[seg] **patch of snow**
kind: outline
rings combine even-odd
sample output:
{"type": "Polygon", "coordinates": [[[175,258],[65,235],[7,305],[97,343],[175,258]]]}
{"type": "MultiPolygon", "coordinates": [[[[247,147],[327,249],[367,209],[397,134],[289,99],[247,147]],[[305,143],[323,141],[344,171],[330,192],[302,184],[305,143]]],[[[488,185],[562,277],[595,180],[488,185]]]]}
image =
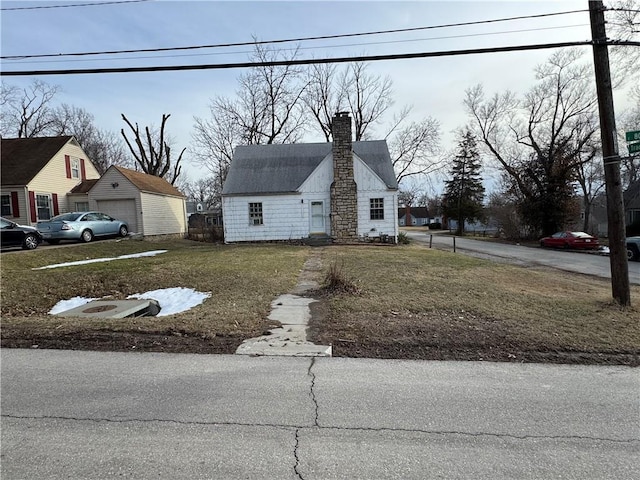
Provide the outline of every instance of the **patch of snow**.
{"type": "Polygon", "coordinates": [[[34,268],[31,270],[38,270],[56,268],[67,266],[74,266],[78,265],[94,263],[105,262],[122,259],[129,259],[134,258],[154,256],[163,253],[167,252],[167,250],[157,250],[153,251],[150,251],[133,254],[123,255],[116,257],[109,257],[70,262],[63,263],[34,268]]]}
{"type": "MultiPolygon", "coordinates": [[[[159,302],[162,311],[156,316],[165,316],[183,312],[188,310],[204,302],[205,299],[211,297],[211,293],[198,292],[190,288],[178,287],[173,288],[161,289],[138,294],[129,295],[128,299],[134,298],[139,299],[153,299],[159,302]]],[[[48,313],[51,314],[56,314],[81,306],[91,301],[97,299],[93,298],[75,297],[68,300],[63,300],[57,303],[48,313]]]]}
{"type": "Polygon", "coordinates": [[[608,246],[603,246],[599,249],[599,253],[606,255],[608,255],[610,254],[610,250],[608,246]]]}
{"type": "Polygon", "coordinates": [[[77,296],[67,300],[63,300],[58,302],[48,313],[54,315],[74,308],[79,307],[93,300],[97,300],[94,298],[89,298],[81,297],[77,296]]]}
{"type": "Polygon", "coordinates": [[[204,302],[205,299],[210,297],[211,293],[198,292],[190,288],[178,287],[173,288],[161,289],[139,294],[130,295],[128,298],[147,299],[153,299],[159,301],[161,308],[161,312],[156,316],[165,316],[183,312],[188,310],[204,302]]]}

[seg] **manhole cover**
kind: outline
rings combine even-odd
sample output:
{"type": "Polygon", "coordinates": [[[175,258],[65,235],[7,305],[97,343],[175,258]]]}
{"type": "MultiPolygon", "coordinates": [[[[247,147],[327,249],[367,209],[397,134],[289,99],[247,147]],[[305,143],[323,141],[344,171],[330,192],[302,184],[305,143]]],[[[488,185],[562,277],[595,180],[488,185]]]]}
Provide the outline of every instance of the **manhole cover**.
{"type": "Polygon", "coordinates": [[[86,313],[98,313],[112,310],[118,308],[117,305],[98,305],[100,306],[96,306],[85,309],[81,312],[86,313]]]}

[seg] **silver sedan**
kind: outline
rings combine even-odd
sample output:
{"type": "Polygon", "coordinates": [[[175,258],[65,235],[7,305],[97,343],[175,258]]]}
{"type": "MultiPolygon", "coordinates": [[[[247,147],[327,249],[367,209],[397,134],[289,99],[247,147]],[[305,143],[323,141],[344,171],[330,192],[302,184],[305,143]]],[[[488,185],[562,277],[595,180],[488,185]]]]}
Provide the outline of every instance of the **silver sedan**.
{"type": "Polygon", "coordinates": [[[47,243],[56,244],[63,240],[71,240],[89,242],[98,237],[119,236],[124,237],[128,235],[128,225],[124,222],[100,212],[90,211],[92,212],[72,212],[59,215],[52,218],[50,220],[38,222],[36,228],[41,233],[43,238],[47,243]]]}

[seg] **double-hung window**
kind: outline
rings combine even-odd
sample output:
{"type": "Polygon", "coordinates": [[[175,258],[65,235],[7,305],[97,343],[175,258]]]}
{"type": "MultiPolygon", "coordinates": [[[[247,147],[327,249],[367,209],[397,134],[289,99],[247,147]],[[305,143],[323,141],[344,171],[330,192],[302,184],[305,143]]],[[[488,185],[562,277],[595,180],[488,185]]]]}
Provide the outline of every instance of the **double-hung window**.
{"type": "Polygon", "coordinates": [[[262,203],[249,203],[249,221],[250,225],[263,225],[263,220],[262,203]]]}
{"type": "Polygon", "coordinates": [[[1,216],[7,217],[12,216],[12,212],[11,197],[10,195],[1,195],[1,201],[0,199],[1,207],[1,216]]]}
{"type": "Polygon", "coordinates": [[[384,220],[384,198],[370,198],[370,220],[384,220]]]}
{"type": "Polygon", "coordinates": [[[78,158],[71,158],[70,160],[71,176],[72,178],[76,179],[80,178],[80,162],[78,158]]]}
{"type": "Polygon", "coordinates": [[[52,206],[51,199],[51,195],[44,195],[38,194],[36,196],[37,216],[38,220],[49,220],[51,217],[51,209],[52,211],[51,204],[52,206]]]}

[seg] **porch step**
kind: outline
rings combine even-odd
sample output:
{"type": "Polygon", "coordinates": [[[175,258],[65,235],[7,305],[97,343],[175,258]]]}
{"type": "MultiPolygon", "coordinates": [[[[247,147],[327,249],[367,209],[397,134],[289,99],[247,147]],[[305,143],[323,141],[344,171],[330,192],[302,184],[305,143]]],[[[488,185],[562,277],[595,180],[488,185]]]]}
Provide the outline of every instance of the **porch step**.
{"type": "Polygon", "coordinates": [[[331,237],[325,234],[312,234],[308,237],[303,240],[303,244],[311,246],[322,246],[331,245],[332,241],[331,237]]]}

